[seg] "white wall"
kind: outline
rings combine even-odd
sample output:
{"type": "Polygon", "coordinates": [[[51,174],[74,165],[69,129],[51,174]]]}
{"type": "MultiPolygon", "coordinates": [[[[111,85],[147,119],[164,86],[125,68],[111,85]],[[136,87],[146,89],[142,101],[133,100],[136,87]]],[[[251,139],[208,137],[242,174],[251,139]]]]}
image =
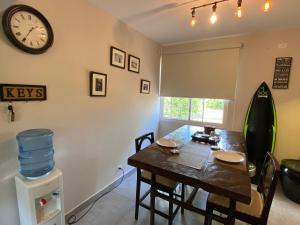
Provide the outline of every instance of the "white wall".
{"type": "MultiPolygon", "coordinates": [[[[225,127],[228,129],[242,131],[245,117],[248,106],[253,95],[256,90],[263,81],[266,81],[270,88],[271,88],[273,79],[275,62],[275,57],[293,56],[293,62],[290,80],[290,85],[288,90],[277,90],[271,89],[275,102],[277,111],[278,130],[275,154],[279,160],[286,158],[300,158],[300,143],[298,139],[300,123],[300,63],[300,47],[299,43],[300,37],[300,29],[286,29],[284,30],[271,31],[262,33],[257,33],[235,37],[210,40],[167,46],[163,46],[163,53],[169,53],[179,51],[188,51],[198,49],[221,48],[233,46],[237,44],[243,43],[244,47],[240,51],[236,92],[236,99],[229,104],[225,127]],[[287,49],[278,48],[279,43],[288,43],[287,49]]],[[[184,122],[177,122],[162,120],[160,122],[160,136],[161,136],[181,126],[184,122]]]]}
{"type": "Polygon", "coordinates": [[[118,164],[127,165],[127,159],[134,151],[134,138],[148,131],[157,131],[159,116],[159,106],[158,89],[160,46],[93,5],[84,0],[35,0],[11,1],[7,0],[0,2],[1,15],[5,8],[14,3],[24,3],[35,7],[47,17],[53,28],[55,35],[54,45],[47,53],[40,55],[32,55],[24,53],[10,44],[0,29],[0,83],[35,84],[47,84],[48,100],[43,102],[14,103],[16,121],[12,123],[8,122],[7,103],[0,103],[0,225],[19,225],[14,179],[18,167],[17,154],[17,147],[15,137],[18,132],[32,128],[48,128],[54,130],[54,141],[56,166],[62,170],[64,175],[65,207],[67,212],[121,175],[116,172],[118,164]],[[141,58],[141,74],[136,74],[109,65],[109,54],[111,44],[141,58]],[[89,74],[90,70],[107,73],[108,83],[107,98],[89,97],[89,74]],[[151,80],[151,94],[147,95],[139,93],[141,78],[151,80]]]}

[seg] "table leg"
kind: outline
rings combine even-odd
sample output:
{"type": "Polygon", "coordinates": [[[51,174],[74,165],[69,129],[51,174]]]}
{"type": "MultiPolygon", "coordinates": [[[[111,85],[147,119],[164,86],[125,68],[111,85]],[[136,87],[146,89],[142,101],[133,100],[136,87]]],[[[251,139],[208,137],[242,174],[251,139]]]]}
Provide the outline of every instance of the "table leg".
{"type": "Polygon", "coordinates": [[[155,174],[152,173],[151,180],[151,184],[150,201],[150,225],[154,225],[155,215],[155,190],[156,192],[155,187],[155,174]]]}
{"type": "Polygon", "coordinates": [[[229,214],[227,218],[227,220],[226,225],[234,225],[235,223],[235,215],[236,201],[231,199],[230,201],[229,214]]]}

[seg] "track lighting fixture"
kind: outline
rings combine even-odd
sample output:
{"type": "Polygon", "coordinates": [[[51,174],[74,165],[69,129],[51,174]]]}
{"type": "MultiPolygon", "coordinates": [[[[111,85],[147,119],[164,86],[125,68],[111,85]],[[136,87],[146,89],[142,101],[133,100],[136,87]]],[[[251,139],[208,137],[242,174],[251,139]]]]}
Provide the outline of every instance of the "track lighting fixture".
{"type": "Polygon", "coordinates": [[[191,10],[192,17],[190,23],[191,26],[194,26],[196,23],[197,22],[196,18],[195,14],[196,16],[196,9],[202,8],[208,6],[212,6],[210,5],[214,6],[212,8],[213,12],[211,16],[210,21],[213,24],[215,24],[217,21],[216,8],[217,10],[217,4],[229,1],[230,0],[215,0],[214,2],[205,4],[198,6],[192,7],[191,10]]]}
{"type": "Polygon", "coordinates": [[[215,24],[217,22],[217,18],[218,19],[216,14],[217,4],[214,4],[212,8],[213,13],[212,14],[210,18],[210,20],[211,24],[215,24]]]}
{"type": "MultiPolygon", "coordinates": [[[[226,2],[230,0],[214,0],[214,2],[209,3],[197,6],[191,8],[191,15],[192,15],[190,23],[191,26],[195,26],[197,22],[196,15],[196,10],[200,8],[203,8],[208,6],[212,6],[212,14],[210,18],[210,22],[211,24],[215,24],[217,22],[218,18],[216,13],[217,7],[217,5],[226,2]]],[[[241,18],[243,14],[242,5],[242,0],[236,0],[237,2],[237,7],[236,16],[239,18],[241,18]]],[[[265,2],[263,6],[264,11],[267,12],[269,11],[272,5],[271,2],[271,0],[265,0],[265,2]]],[[[188,1],[187,3],[189,3],[188,1]]]]}
{"type": "Polygon", "coordinates": [[[196,13],[195,9],[192,9],[191,15],[192,15],[191,19],[190,24],[192,27],[196,25],[197,21],[196,17],[196,13]]]}

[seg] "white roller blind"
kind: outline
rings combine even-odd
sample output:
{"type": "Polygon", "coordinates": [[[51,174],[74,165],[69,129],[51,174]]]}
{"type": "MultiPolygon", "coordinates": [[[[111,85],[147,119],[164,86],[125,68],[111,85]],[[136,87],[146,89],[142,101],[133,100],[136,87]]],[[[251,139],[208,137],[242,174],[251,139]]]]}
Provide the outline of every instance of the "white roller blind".
{"type": "Polygon", "coordinates": [[[237,73],[237,69],[239,54],[239,48],[231,48],[233,49],[228,49],[205,51],[200,51],[180,53],[163,54],[162,59],[161,90],[160,96],[177,97],[191,97],[204,98],[227,99],[235,99],[235,93],[237,73]]]}

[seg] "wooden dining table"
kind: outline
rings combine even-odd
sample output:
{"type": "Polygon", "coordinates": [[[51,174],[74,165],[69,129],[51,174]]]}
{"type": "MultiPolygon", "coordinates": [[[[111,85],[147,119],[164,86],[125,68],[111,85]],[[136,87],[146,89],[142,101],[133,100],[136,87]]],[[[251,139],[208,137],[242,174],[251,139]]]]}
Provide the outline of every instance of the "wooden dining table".
{"type": "Polygon", "coordinates": [[[249,205],[251,201],[251,184],[248,172],[246,150],[242,133],[218,129],[214,132],[221,138],[218,144],[221,149],[236,151],[245,156],[245,161],[235,164],[221,161],[215,158],[209,144],[202,143],[193,141],[191,137],[196,131],[203,131],[202,127],[188,125],[184,125],[164,137],[164,138],[174,140],[180,143],[179,150],[179,154],[172,154],[169,148],[159,146],[156,142],[128,158],[128,164],[140,169],[146,170],[152,173],[151,180],[150,205],[150,225],[154,225],[155,215],[155,198],[158,197],[178,205],[186,209],[200,214],[204,216],[208,216],[221,223],[230,225],[235,223],[235,214],[236,200],[249,205]],[[225,218],[208,212],[193,205],[193,201],[197,193],[198,189],[202,189],[210,193],[218,194],[229,198],[229,215],[225,218]],[[193,190],[185,202],[182,202],[157,191],[156,186],[156,174],[193,187],[193,190]]]}

